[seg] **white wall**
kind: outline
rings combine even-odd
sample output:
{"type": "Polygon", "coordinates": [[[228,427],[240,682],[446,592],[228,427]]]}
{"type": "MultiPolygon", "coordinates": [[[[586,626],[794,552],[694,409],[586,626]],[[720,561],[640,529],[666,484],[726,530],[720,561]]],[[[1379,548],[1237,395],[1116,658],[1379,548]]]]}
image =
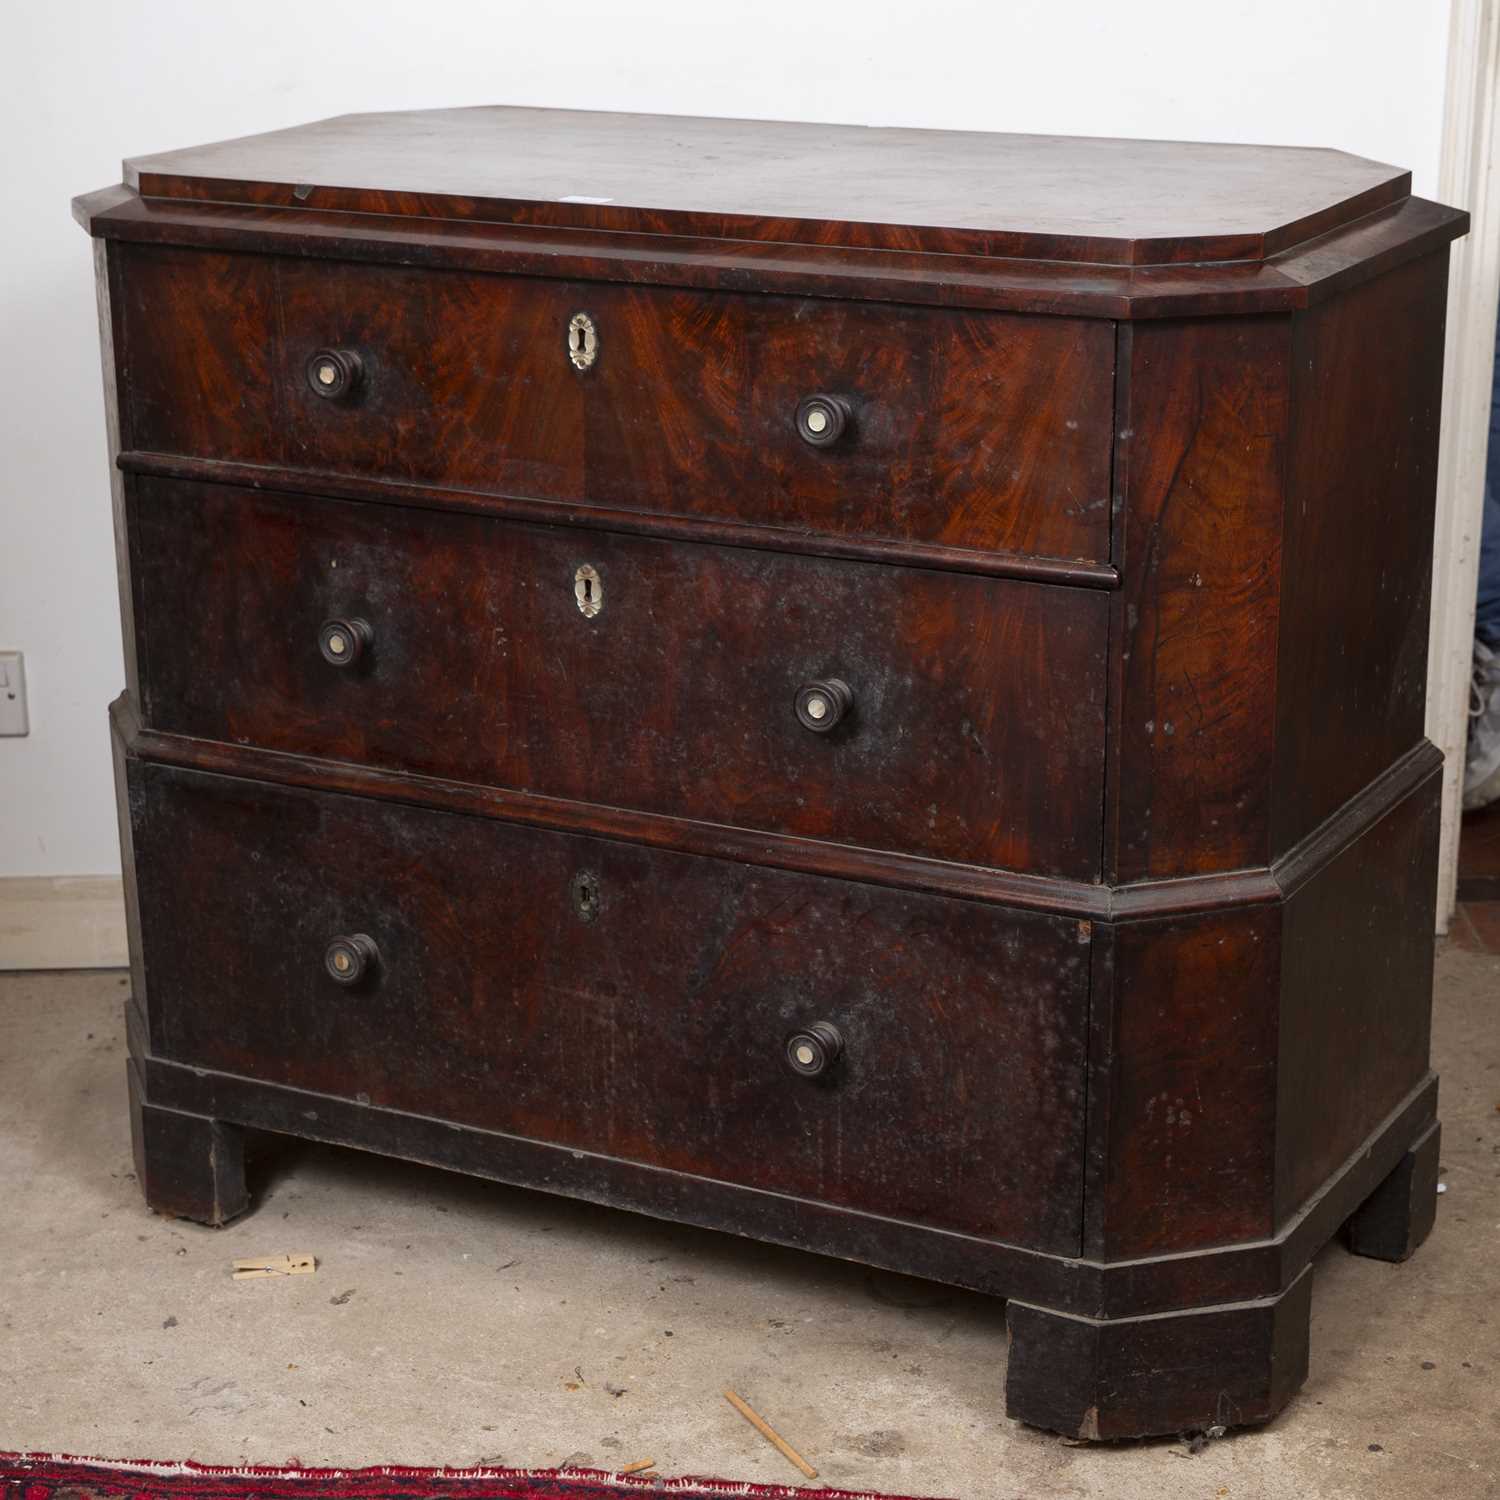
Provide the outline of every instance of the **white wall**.
{"type": "Polygon", "coordinates": [[[1418,192],[1433,194],[1437,178],[1448,7],[1444,0],[1004,0],[716,4],[711,0],[525,0],[157,0],[15,0],[1,16],[0,307],[0,647],[26,650],[33,726],[29,739],[0,739],[0,876],[97,874],[118,869],[105,706],[123,684],[89,242],[68,217],[69,196],[117,181],[120,158],[366,109],[509,103],[1059,133],[1110,134],[1333,146],[1414,168],[1418,192]]]}

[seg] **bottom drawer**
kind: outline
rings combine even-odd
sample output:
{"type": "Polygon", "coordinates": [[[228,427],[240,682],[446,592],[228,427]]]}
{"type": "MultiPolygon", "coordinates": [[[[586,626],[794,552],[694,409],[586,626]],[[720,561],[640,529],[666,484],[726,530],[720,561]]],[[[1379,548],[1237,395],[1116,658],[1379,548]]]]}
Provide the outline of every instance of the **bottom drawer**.
{"type": "Polygon", "coordinates": [[[317,793],[133,762],[130,798],[152,1052],[170,1060],[1066,1255],[1079,1250],[1089,940],[1078,922],[938,897],[720,861],[343,795],[317,793]]]}

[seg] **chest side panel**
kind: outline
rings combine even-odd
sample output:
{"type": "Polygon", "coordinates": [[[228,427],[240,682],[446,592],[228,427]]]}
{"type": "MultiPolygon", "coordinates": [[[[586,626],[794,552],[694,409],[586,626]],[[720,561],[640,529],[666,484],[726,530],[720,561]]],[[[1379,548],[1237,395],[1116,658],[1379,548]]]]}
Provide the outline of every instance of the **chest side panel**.
{"type": "Polygon", "coordinates": [[[1285,1222],[1428,1074],[1441,778],[1437,770],[1291,895],[1286,909],[1278,1038],[1277,1145],[1277,1223],[1285,1222]]]}
{"type": "Polygon", "coordinates": [[[1445,248],[1297,317],[1276,724],[1274,847],[1278,854],[1292,847],[1420,741],[1424,732],[1433,525],[1445,331],[1448,257],[1445,248]]]}
{"type": "Polygon", "coordinates": [[[1123,582],[1115,603],[1106,872],[1122,883],[1264,865],[1268,861],[1283,505],[1291,340],[1288,318],[1240,317],[1122,327],[1120,425],[1116,461],[1123,582]]]}

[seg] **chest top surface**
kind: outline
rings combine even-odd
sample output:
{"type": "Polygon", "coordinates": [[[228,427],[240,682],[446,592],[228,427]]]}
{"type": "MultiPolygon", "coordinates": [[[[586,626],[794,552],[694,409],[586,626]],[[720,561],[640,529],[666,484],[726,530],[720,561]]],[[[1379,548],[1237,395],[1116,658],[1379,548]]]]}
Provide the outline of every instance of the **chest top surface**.
{"type": "Polygon", "coordinates": [[[125,182],[146,198],[335,209],[403,216],[1071,262],[1083,265],[1255,262],[1401,201],[1409,195],[1410,175],[1400,169],[1333,150],[847,126],[503,107],[353,115],[127,161],[125,182]]]}

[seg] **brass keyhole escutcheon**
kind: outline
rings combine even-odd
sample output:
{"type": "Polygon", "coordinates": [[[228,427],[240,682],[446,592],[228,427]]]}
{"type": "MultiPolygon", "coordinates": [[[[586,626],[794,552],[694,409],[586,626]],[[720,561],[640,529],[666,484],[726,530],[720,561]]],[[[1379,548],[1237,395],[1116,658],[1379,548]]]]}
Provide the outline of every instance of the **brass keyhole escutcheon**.
{"type": "Polygon", "coordinates": [[[603,608],[602,581],[599,574],[591,565],[583,564],[575,571],[574,584],[575,600],[580,611],[587,618],[595,618],[603,608]]]}
{"type": "Polygon", "coordinates": [[[580,311],[573,315],[568,325],[567,342],[569,357],[574,366],[580,370],[588,370],[596,360],[598,349],[598,335],[594,322],[588,314],[580,311]]]}

